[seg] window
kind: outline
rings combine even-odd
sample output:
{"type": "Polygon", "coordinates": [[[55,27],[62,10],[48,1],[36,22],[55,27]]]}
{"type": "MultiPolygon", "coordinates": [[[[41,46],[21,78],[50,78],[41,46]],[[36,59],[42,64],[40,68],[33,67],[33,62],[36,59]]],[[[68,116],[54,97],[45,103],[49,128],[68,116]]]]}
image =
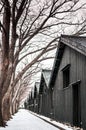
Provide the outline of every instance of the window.
{"type": "Polygon", "coordinates": [[[65,88],[69,86],[70,78],[70,64],[67,65],[67,66],[62,69],[63,73],[63,88],[65,88]]]}

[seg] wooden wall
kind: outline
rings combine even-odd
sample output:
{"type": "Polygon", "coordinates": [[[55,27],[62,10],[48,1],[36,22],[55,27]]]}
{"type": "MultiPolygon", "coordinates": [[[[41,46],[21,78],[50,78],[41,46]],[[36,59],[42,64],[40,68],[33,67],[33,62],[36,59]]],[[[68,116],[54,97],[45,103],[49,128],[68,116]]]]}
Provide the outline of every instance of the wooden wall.
{"type": "Polygon", "coordinates": [[[81,80],[80,88],[81,100],[81,123],[82,127],[86,129],[86,98],[85,100],[86,96],[86,75],[85,77],[86,73],[86,57],[83,55],[70,48],[67,46],[66,45],[65,49],[62,59],[59,69],[58,75],[57,75],[54,88],[53,94],[54,110],[54,118],[57,120],[65,122],[69,122],[69,123],[73,124],[73,99],[72,88],[72,84],[80,80],[81,80]],[[70,67],[70,83],[68,87],[64,89],[63,86],[63,79],[62,68],[63,68],[68,64],[72,65],[70,67]]]}
{"type": "Polygon", "coordinates": [[[39,96],[40,96],[39,99],[39,113],[45,116],[50,117],[51,115],[51,96],[50,98],[51,94],[49,88],[48,89],[45,83],[44,79],[44,77],[42,82],[43,84],[42,89],[43,87],[43,89],[39,96]]]}

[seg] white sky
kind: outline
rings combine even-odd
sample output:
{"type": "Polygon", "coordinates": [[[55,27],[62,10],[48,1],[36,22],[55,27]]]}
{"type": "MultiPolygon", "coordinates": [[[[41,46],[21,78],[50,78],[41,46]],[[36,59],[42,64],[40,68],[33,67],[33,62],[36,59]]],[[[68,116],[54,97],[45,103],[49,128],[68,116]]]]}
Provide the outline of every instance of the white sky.
{"type": "MultiPolygon", "coordinates": [[[[28,50],[26,47],[26,51],[24,48],[25,53],[32,51],[37,49],[37,47],[43,47],[48,43],[46,42],[44,43],[43,41],[49,41],[50,39],[50,37],[46,36],[43,37],[43,35],[38,35],[38,36],[34,38],[31,42],[33,42],[29,48],[28,50]]],[[[48,31],[48,35],[50,33],[56,32],[55,33],[51,35],[53,36],[57,36],[57,31],[59,35],[63,33],[66,34],[72,34],[74,30],[78,28],[74,28],[73,26],[69,27],[71,26],[61,25],[59,26],[56,27],[56,26],[52,28],[48,31]]],[[[68,18],[70,22],[70,17],[73,22],[77,22],[76,21],[78,18],[80,22],[82,18],[85,18],[86,12],[86,8],[85,10],[84,9],[80,10],[81,11],[75,13],[75,11],[72,16],[70,15],[67,16],[67,20],[68,20],[68,18]]],[[[39,3],[41,8],[43,2],[44,4],[44,1],[48,1],[49,2],[49,0],[34,0],[34,2],[32,1],[33,3],[30,9],[33,11],[31,12],[33,15],[34,17],[34,13],[36,15],[39,8],[38,9],[39,3]],[[37,3],[38,1],[38,5],[37,3]]],[[[34,54],[36,55],[31,55],[27,57],[19,64],[17,68],[18,72],[25,66],[25,64],[29,63],[38,53],[34,54]]],[[[40,66],[40,69],[49,69],[49,68],[51,69],[53,65],[53,60],[46,60],[48,61],[44,61],[40,64],[39,68],[40,66]]],[[[37,79],[40,79],[40,74],[39,72],[36,76],[35,74],[35,77],[33,77],[34,82],[39,80],[37,79]]],[[[79,6],[84,3],[86,2],[85,0],[80,0],[79,4],[76,6],[79,6]]],[[[51,56],[55,56],[55,50],[51,52],[48,54],[51,56]]],[[[47,23],[48,25],[48,23],[52,23],[53,21],[51,18],[47,23]]],[[[64,15],[62,14],[60,15],[58,14],[59,17],[61,17],[64,15]]],[[[2,16],[3,15],[0,15],[0,19],[2,16]]],[[[59,2],[61,1],[59,0],[58,0],[59,2]]],[[[23,56],[23,55],[24,54],[20,55],[23,56]]],[[[51,3],[47,3],[49,4],[51,3]]],[[[64,8],[66,8],[65,6],[64,8]]],[[[61,9],[62,11],[62,8],[61,9]]],[[[48,11],[47,12],[48,14],[48,11]]]]}

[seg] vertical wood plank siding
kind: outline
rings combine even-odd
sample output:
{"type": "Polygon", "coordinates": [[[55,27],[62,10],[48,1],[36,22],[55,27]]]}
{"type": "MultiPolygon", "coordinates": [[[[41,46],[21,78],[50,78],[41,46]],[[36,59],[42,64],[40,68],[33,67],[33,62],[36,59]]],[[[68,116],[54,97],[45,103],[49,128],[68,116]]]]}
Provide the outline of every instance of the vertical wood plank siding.
{"type": "Polygon", "coordinates": [[[73,124],[73,101],[72,88],[72,84],[80,80],[81,82],[80,86],[81,100],[81,126],[86,129],[86,75],[85,77],[86,73],[86,57],[78,52],[67,46],[66,45],[64,52],[60,65],[58,74],[56,78],[53,94],[54,108],[54,118],[59,121],[64,122],[68,122],[72,124],[73,124]],[[68,63],[69,64],[71,65],[70,70],[70,83],[68,87],[68,88],[63,89],[63,78],[61,69],[65,67],[68,63]]]}

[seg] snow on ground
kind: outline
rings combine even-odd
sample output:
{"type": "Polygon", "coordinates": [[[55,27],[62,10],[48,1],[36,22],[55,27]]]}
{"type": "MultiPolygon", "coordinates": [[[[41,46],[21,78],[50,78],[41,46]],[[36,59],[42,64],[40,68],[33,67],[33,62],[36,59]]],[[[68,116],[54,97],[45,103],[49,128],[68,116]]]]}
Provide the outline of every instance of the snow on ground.
{"type": "Polygon", "coordinates": [[[59,129],[53,126],[39,118],[35,116],[28,112],[30,111],[22,109],[20,110],[18,110],[20,111],[13,116],[13,117],[14,118],[7,122],[7,124],[8,126],[4,128],[0,127],[0,130],[59,130],[59,129]]]}
{"type": "Polygon", "coordinates": [[[69,125],[61,123],[49,118],[35,113],[30,111],[30,113],[31,113],[37,116],[38,117],[39,117],[43,119],[56,126],[63,129],[68,130],[84,130],[79,128],[80,127],[72,127],[69,125]]]}
{"type": "Polygon", "coordinates": [[[70,128],[71,127],[64,124],[57,122],[47,117],[41,116],[40,115],[41,118],[46,120],[51,123],[57,126],[58,127],[62,128],[66,130],[72,130],[74,129],[70,128]]]}

